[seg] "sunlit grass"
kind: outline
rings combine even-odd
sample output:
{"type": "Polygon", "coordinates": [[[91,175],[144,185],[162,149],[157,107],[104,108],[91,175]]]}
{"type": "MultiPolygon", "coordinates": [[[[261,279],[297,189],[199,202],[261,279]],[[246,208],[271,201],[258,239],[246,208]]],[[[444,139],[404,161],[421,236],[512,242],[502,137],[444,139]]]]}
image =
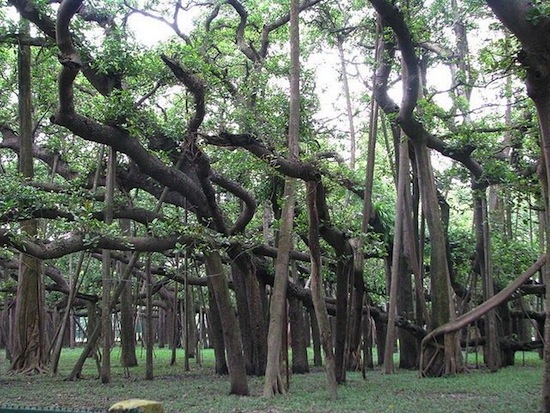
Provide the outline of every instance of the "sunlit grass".
{"type": "MultiPolygon", "coordinates": [[[[74,382],[63,381],[80,354],[81,348],[63,351],[59,377],[7,375],[7,363],[2,355],[0,363],[0,404],[10,404],[81,409],[107,408],[119,400],[131,398],[142,398],[162,401],[167,412],[304,412],[440,412],[444,413],[467,412],[531,412],[538,411],[542,365],[537,353],[517,353],[516,366],[503,369],[496,373],[490,373],[483,369],[470,368],[468,373],[437,379],[421,379],[415,371],[400,371],[392,375],[385,375],[376,369],[367,373],[367,379],[363,380],[358,372],[348,373],[347,383],[339,387],[339,399],[331,403],[326,396],[324,371],[320,369],[310,374],[292,376],[290,390],[287,395],[267,400],[261,397],[263,378],[249,377],[252,397],[228,396],[229,378],[213,374],[213,354],[210,349],[202,352],[202,367],[191,360],[189,373],[183,370],[183,353],[179,349],[177,365],[169,367],[170,349],[155,349],[155,379],[151,381],[144,380],[145,351],[137,350],[140,366],[130,369],[129,378],[118,362],[119,349],[113,351],[112,383],[105,385],[100,384],[94,359],[87,360],[81,380],[74,382]]],[[[474,365],[471,356],[467,364],[474,365]]]]}

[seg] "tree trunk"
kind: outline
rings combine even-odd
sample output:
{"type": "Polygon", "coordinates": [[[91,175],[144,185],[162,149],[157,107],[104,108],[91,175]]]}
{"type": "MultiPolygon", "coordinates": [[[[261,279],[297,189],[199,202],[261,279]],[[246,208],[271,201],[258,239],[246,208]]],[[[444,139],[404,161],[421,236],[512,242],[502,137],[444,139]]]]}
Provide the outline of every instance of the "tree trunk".
{"type": "MultiPolygon", "coordinates": [[[[44,373],[47,360],[44,325],[45,319],[44,306],[45,296],[41,261],[28,255],[21,253],[20,258],[15,315],[16,320],[15,327],[11,371],[25,373],[44,373]]],[[[19,129],[21,142],[19,157],[19,170],[25,178],[30,180],[34,177],[33,156],[32,152],[33,138],[31,76],[31,50],[29,45],[24,43],[19,44],[18,53],[19,116],[19,129]]],[[[37,220],[28,220],[21,223],[21,232],[32,238],[37,235],[37,220]]],[[[28,22],[21,20],[21,37],[29,37],[29,26],[28,22]]]]}
{"type": "MultiPolygon", "coordinates": [[[[408,268],[406,259],[402,255],[401,259],[398,283],[399,287],[397,293],[397,314],[407,320],[414,320],[413,299],[412,301],[413,292],[411,280],[411,274],[408,268]]],[[[417,368],[419,359],[418,348],[419,341],[410,332],[405,329],[400,328],[396,331],[399,342],[399,368],[404,369],[413,369],[417,368]]]]}
{"type": "Polygon", "coordinates": [[[313,363],[315,367],[322,367],[321,341],[318,323],[316,318],[315,311],[309,311],[310,320],[311,332],[313,352],[313,363]]]}
{"type": "Polygon", "coordinates": [[[283,330],[287,327],[282,323],[286,318],[286,292],[289,275],[289,253],[292,248],[293,220],[294,219],[295,187],[296,182],[294,178],[287,178],[285,181],[284,197],[285,201],[281,218],[281,227],[279,232],[277,257],[275,267],[275,277],[272,291],[269,315],[269,323],[267,347],[268,349],[264,388],[263,393],[264,397],[271,397],[276,394],[284,394],[286,390],[280,374],[280,356],[282,348],[282,340],[283,330]]]}
{"type": "MultiPolygon", "coordinates": [[[[102,330],[101,334],[103,339],[102,344],[101,373],[101,382],[105,384],[111,382],[111,348],[112,344],[111,295],[112,276],[111,259],[111,254],[110,250],[103,249],[102,254],[102,309],[101,316],[102,330]]],[[[114,196],[114,190],[116,167],[116,153],[110,146],[108,155],[106,176],[105,195],[105,224],[110,225],[113,220],[114,196]]]]}
{"type": "Polygon", "coordinates": [[[337,383],[341,384],[346,381],[347,360],[347,346],[349,313],[348,315],[349,301],[350,274],[353,269],[353,256],[351,253],[346,256],[340,256],[337,263],[336,272],[336,311],[334,335],[335,343],[335,372],[337,383]]]}
{"type": "MultiPolygon", "coordinates": [[[[273,286],[270,308],[267,348],[268,348],[264,387],[263,392],[264,397],[271,397],[276,394],[281,394],[286,392],[280,376],[280,355],[282,347],[282,331],[288,327],[282,323],[286,318],[286,292],[289,275],[289,253],[292,247],[292,234],[294,215],[295,191],[296,183],[294,178],[288,177],[285,179],[284,194],[284,204],[281,218],[281,222],[275,267],[275,278],[273,286]]],[[[290,7],[290,54],[291,62],[290,85],[290,99],[289,118],[288,141],[289,158],[292,162],[299,158],[300,101],[300,45],[298,16],[299,12],[299,0],[291,0],[290,7]]]]}
{"type": "Polygon", "coordinates": [[[209,282],[209,310],[208,314],[209,326],[210,327],[209,331],[211,339],[210,341],[214,351],[215,361],[215,373],[222,375],[228,374],[229,371],[226,359],[225,351],[225,347],[223,335],[222,321],[221,321],[218,307],[214,298],[214,294],[211,286],[209,282]]]}
{"type": "MultiPolygon", "coordinates": [[[[419,178],[419,184],[422,200],[423,210],[429,230],[431,251],[430,260],[430,269],[432,308],[430,329],[434,329],[456,318],[448,268],[445,237],[430,158],[427,146],[424,142],[413,141],[415,156],[419,178]]],[[[460,365],[460,347],[456,337],[450,336],[430,348],[426,347],[424,352],[421,356],[421,371],[424,376],[439,376],[443,374],[453,374],[459,371],[460,365]]]]}
{"type": "MultiPolygon", "coordinates": [[[[487,302],[494,294],[494,282],[492,274],[491,254],[490,247],[489,219],[486,200],[486,190],[479,190],[474,193],[474,213],[477,239],[476,252],[482,282],[483,292],[483,300],[487,302]]],[[[495,311],[489,311],[485,317],[484,329],[485,343],[485,363],[492,373],[496,371],[500,368],[500,351],[499,340],[497,334],[496,315],[495,311]]]]}
{"type": "Polygon", "coordinates": [[[289,307],[290,338],[292,350],[292,373],[297,374],[308,373],[309,371],[307,352],[306,333],[304,315],[304,309],[301,300],[295,297],[288,297],[289,307]]]}
{"type": "Polygon", "coordinates": [[[406,190],[408,192],[409,172],[408,140],[404,137],[400,142],[398,149],[399,157],[398,170],[397,193],[396,214],[391,269],[389,306],[388,313],[387,333],[385,343],[384,370],[386,374],[390,374],[394,372],[394,366],[393,357],[395,342],[397,337],[395,321],[397,314],[397,306],[399,273],[406,271],[403,265],[405,260],[400,258],[404,256],[403,237],[404,239],[404,215],[408,213],[405,209],[406,190]]]}
{"type": "Polygon", "coordinates": [[[146,281],[146,286],[145,284],[146,292],[146,331],[145,335],[146,353],[145,380],[153,380],[154,376],[153,353],[154,341],[153,318],[152,286],[153,283],[151,270],[151,254],[147,254],[145,265],[146,281]]]}
{"type": "Polygon", "coordinates": [[[325,353],[325,360],[327,380],[327,387],[329,398],[334,401],[337,397],[337,384],[335,372],[335,363],[332,345],[332,333],[325,302],[321,276],[321,250],[319,242],[319,216],[317,206],[317,189],[318,183],[311,181],[307,183],[307,201],[309,216],[309,232],[308,236],[309,242],[311,261],[311,286],[312,298],[320,334],[321,344],[325,353]]]}
{"type": "Polygon", "coordinates": [[[348,121],[350,145],[350,161],[349,165],[352,172],[355,168],[356,158],[356,136],[354,122],[353,110],[347,72],[347,67],[344,49],[344,36],[338,33],[337,38],[337,45],[338,53],[342,74],[342,82],[343,90],[346,102],[346,113],[348,121]]]}
{"type": "Polygon", "coordinates": [[[244,360],[240,331],[235,312],[231,304],[228,282],[225,273],[221,258],[218,251],[214,250],[205,255],[205,260],[208,277],[211,283],[215,302],[218,308],[221,323],[222,327],[225,347],[227,352],[228,368],[230,379],[230,394],[241,395],[249,395],[249,391],[244,360]]]}
{"type": "MultiPolygon", "coordinates": [[[[134,367],[138,365],[136,353],[136,337],[135,330],[134,307],[132,289],[132,277],[126,282],[120,281],[124,283],[120,301],[120,343],[121,349],[120,362],[123,367],[134,367]]],[[[120,220],[121,230],[125,233],[130,233],[130,220],[120,220]]],[[[124,273],[126,266],[120,263],[121,269],[120,274],[124,273]]]]}

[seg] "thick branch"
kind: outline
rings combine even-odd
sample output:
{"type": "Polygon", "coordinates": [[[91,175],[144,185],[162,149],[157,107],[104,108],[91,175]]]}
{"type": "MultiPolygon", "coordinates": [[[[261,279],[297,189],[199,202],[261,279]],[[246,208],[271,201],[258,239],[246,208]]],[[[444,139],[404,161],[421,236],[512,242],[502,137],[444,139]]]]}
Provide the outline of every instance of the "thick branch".
{"type": "Polygon", "coordinates": [[[0,232],[0,245],[9,246],[27,254],[43,260],[57,258],[75,252],[99,248],[111,250],[161,252],[174,248],[177,244],[192,245],[197,238],[186,235],[174,235],[163,237],[116,237],[90,232],[83,233],[77,232],[58,236],[56,240],[50,242],[34,241],[16,236],[12,236],[7,230],[2,229],[0,232]]]}

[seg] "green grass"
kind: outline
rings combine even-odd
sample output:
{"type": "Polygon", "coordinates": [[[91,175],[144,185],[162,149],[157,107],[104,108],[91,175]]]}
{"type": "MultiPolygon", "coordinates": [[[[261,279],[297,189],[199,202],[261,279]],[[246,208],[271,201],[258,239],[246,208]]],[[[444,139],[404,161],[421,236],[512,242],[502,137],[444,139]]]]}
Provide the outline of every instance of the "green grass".
{"type": "Polygon", "coordinates": [[[163,401],[166,412],[234,412],[424,412],[442,413],[477,412],[534,412],[538,410],[541,387],[542,364],[536,353],[517,354],[517,367],[505,368],[494,374],[481,369],[470,369],[468,373],[446,378],[420,379],[416,371],[400,371],[392,375],[384,375],[378,370],[369,371],[364,381],[358,373],[349,373],[347,383],[339,387],[339,398],[334,403],[328,400],[325,388],[325,376],[322,369],[310,374],[292,376],[289,394],[268,400],[261,397],[263,379],[254,377],[249,379],[252,396],[248,397],[228,396],[229,378],[213,374],[211,350],[203,351],[204,366],[200,367],[191,359],[191,371],[183,372],[182,353],[178,353],[178,365],[169,367],[170,351],[157,349],[155,353],[155,380],[144,381],[145,352],[138,351],[140,366],[132,369],[127,379],[118,362],[118,348],[113,351],[113,378],[110,384],[103,386],[97,378],[97,371],[93,360],[87,361],[82,379],[76,382],[63,381],[80,353],[79,349],[63,351],[60,367],[60,375],[56,377],[11,375],[6,372],[8,366],[4,356],[0,356],[0,405],[9,404],[80,409],[106,408],[118,401],[130,398],[142,398],[163,401]]]}

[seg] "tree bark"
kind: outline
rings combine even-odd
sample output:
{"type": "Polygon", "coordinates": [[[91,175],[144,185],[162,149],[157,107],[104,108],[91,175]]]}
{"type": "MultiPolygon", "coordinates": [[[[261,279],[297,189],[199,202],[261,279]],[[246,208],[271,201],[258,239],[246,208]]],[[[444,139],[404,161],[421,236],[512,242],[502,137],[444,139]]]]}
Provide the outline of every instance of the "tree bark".
{"type": "MultiPolygon", "coordinates": [[[[20,256],[20,264],[15,312],[16,321],[15,326],[11,371],[25,373],[40,373],[45,372],[47,361],[44,324],[45,320],[44,306],[45,296],[41,261],[23,253],[20,256]]],[[[19,115],[19,126],[21,143],[19,157],[19,170],[24,177],[31,180],[34,174],[32,147],[33,141],[31,66],[31,50],[29,45],[22,42],[19,46],[18,59],[19,115]]],[[[37,236],[37,220],[28,220],[21,223],[21,232],[31,237],[37,236]]],[[[21,36],[28,36],[30,31],[28,22],[21,21],[21,36]]]]}
{"type": "Polygon", "coordinates": [[[153,352],[154,348],[153,310],[152,291],[152,282],[153,284],[151,269],[151,258],[150,254],[147,254],[145,265],[146,281],[145,280],[146,296],[146,330],[145,334],[146,354],[145,379],[148,380],[153,380],[154,378],[153,352]]]}
{"type": "MultiPolygon", "coordinates": [[[[131,278],[127,282],[121,281],[125,283],[121,294],[120,305],[120,341],[121,349],[120,362],[123,367],[134,367],[138,365],[136,354],[136,343],[134,311],[132,288],[131,278]]],[[[120,265],[122,269],[120,272],[122,274],[125,270],[125,265],[121,263],[120,265]]],[[[122,227],[126,226],[126,223],[121,222],[122,227]]]]}
{"type": "MultiPolygon", "coordinates": [[[[111,290],[112,281],[111,254],[110,250],[104,249],[102,252],[102,310],[101,314],[102,332],[101,331],[103,342],[102,342],[101,377],[101,382],[105,384],[111,382],[111,357],[112,335],[111,290]]],[[[116,153],[110,146],[108,154],[106,177],[105,196],[105,224],[110,225],[113,221],[114,196],[114,192],[116,164],[116,153]]]]}
{"type": "Polygon", "coordinates": [[[385,344],[384,367],[385,374],[390,374],[394,372],[394,368],[393,355],[397,336],[395,322],[397,311],[397,301],[399,274],[405,269],[402,268],[403,260],[401,258],[404,254],[403,242],[404,234],[403,216],[409,212],[404,209],[407,190],[408,192],[409,169],[408,142],[406,138],[402,138],[398,148],[399,156],[398,170],[397,193],[396,214],[392,257],[389,304],[388,313],[388,324],[385,344]]]}
{"type": "Polygon", "coordinates": [[[290,339],[292,350],[292,373],[299,374],[308,373],[309,371],[307,352],[306,334],[304,316],[304,308],[302,302],[295,297],[288,297],[289,309],[290,339]]]}
{"type": "MultiPolygon", "coordinates": [[[[288,176],[285,180],[284,193],[284,204],[281,219],[281,224],[278,241],[278,249],[275,267],[275,278],[271,298],[268,335],[268,348],[265,378],[263,393],[264,397],[271,397],[276,394],[281,394],[286,392],[280,373],[280,357],[282,346],[282,330],[288,328],[282,324],[286,317],[286,292],[289,275],[289,253],[292,248],[292,234],[294,215],[295,194],[296,180],[288,176]]],[[[294,162],[299,156],[300,101],[300,45],[298,16],[299,12],[299,0],[291,0],[290,7],[290,54],[291,62],[290,85],[290,100],[288,141],[289,159],[294,162]]]]}
{"type": "Polygon", "coordinates": [[[244,396],[249,395],[249,391],[247,379],[240,332],[235,312],[231,304],[228,282],[225,273],[221,258],[217,250],[212,250],[205,257],[206,268],[209,279],[211,283],[215,302],[218,308],[224,339],[224,344],[227,352],[228,368],[230,379],[230,394],[240,395],[244,396]]]}
{"type": "Polygon", "coordinates": [[[312,298],[320,334],[320,339],[325,355],[325,366],[327,378],[327,389],[330,400],[334,400],[337,398],[337,384],[335,372],[335,365],[334,354],[332,344],[332,337],[331,328],[325,304],[321,275],[321,250],[319,242],[319,216],[317,208],[317,182],[309,181],[307,184],[307,201],[309,216],[309,231],[308,235],[311,258],[311,284],[312,298]]]}

